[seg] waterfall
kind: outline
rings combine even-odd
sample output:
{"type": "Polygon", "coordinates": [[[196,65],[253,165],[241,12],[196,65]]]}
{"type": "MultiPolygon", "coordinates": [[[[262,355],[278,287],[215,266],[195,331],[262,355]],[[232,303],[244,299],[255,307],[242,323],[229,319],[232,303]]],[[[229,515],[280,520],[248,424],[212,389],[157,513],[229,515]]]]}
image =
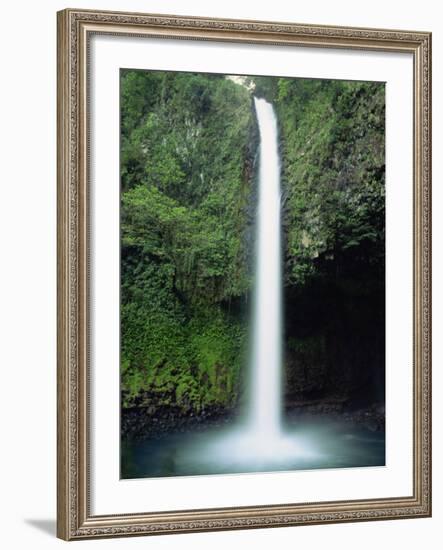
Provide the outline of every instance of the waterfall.
{"type": "Polygon", "coordinates": [[[280,160],[276,117],[272,105],[264,100],[254,97],[255,106],[260,134],[260,158],[258,174],[258,204],[256,222],[256,257],[254,294],[251,325],[252,333],[249,372],[249,390],[245,416],[238,425],[224,432],[219,432],[200,452],[222,464],[228,464],[243,471],[262,471],[286,468],[296,463],[300,464],[319,456],[307,437],[295,432],[288,433],[283,427],[282,420],[282,285],[280,160]]]}
{"type": "Polygon", "coordinates": [[[281,251],[280,157],[279,156],[277,122],[273,106],[264,99],[254,98],[260,135],[260,158],[258,176],[258,201],[256,233],[256,276],[254,294],[250,379],[249,420],[251,431],[267,439],[278,436],[281,430],[281,380],[282,376],[281,359],[281,310],[282,306],[281,291],[282,282],[281,251]]]}

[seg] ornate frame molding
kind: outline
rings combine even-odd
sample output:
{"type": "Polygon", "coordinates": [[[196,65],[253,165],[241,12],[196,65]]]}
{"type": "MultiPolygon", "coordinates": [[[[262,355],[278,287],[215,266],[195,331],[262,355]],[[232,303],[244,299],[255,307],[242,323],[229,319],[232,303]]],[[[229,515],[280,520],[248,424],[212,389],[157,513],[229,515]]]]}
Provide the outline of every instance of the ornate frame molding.
{"type": "Polygon", "coordinates": [[[305,25],[272,22],[227,20],[163,15],[134,14],[67,9],[58,13],[58,170],[58,383],[57,402],[58,412],[57,535],[66,540],[100,537],[158,534],[404,518],[431,516],[431,192],[431,33],[419,32],[305,25]],[[88,41],[93,33],[240,42],[407,52],[414,57],[414,401],[414,439],[413,496],[401,498],[198,510],[179,512],[138,513],[131,515],[94,516],[90,514],[88,471],[88,135],[88,99],[87,95],[88,41]]]}

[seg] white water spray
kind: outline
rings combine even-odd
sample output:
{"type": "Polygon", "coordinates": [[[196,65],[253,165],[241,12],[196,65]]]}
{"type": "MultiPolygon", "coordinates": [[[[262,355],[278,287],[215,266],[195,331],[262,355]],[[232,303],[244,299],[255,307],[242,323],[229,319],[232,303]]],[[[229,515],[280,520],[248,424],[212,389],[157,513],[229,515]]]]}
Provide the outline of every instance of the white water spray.
{"type": "Polygon", "coordinates": [[[258,177],[258,202],[256,236],[256,277],[254,299],[252,347],[250,373],[250,404],[249,419],[251,431],[268,440],[279,436],[281,429],[281,379],[282,373],[281,362],[281,287],[282,283],[281,258],[281,225],[280,160],[278,148],[277,120],[272,105],[263,99],[254,98],[260,135],[260,159],[258,177]]]}

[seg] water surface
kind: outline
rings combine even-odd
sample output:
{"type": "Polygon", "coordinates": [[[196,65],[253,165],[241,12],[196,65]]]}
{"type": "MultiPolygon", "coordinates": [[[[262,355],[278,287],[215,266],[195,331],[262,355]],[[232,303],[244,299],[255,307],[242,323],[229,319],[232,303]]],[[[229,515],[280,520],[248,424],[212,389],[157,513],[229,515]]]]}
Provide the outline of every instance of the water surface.
{"type": "Polygon", "coordinates": [[[332,420],[325,418],[305,418],[301,421],[286,427],[282,439],[273,441],[254,436],[241,429],[226,429],[214,428],[196,433],[172,433],[160,438],[141,441],[122,441],[121,479],[136,478],[262,472],[379,466],[385,466],[385,433],[380,431],[374,432],[361,425],[355,425],[348,421],[332,420]]]}

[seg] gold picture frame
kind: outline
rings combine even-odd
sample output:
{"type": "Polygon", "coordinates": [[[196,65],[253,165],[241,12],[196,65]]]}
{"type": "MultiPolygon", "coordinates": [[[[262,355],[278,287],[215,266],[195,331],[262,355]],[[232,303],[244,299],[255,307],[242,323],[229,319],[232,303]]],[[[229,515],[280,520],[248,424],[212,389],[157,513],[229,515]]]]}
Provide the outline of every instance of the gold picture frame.
{"type": "Polygon", "coordinates": [[[424,32],[320,26],[246,20],[213,19],[198,17],[128,13],[67,9],[58,13],[58,269],[58,474],[57,535],[64,540],[122,536],[162,534],[405,518],[431,516],[431,204],[431,33],[424,32]],[[413,448],[413,496],[362,500],[172,511],[97,516],[91,515],[88,448],[90,433],[88,413],[89,399],[89,304],[88,260],[89,210],[88,196],[89,176],[88,157],[89,139],[88,116],[88,51],[90,40],[94,34],[246,43],[255,44],[285,45],[412,53],[414,66],[413,227],[413,319],[413,448]]]}

